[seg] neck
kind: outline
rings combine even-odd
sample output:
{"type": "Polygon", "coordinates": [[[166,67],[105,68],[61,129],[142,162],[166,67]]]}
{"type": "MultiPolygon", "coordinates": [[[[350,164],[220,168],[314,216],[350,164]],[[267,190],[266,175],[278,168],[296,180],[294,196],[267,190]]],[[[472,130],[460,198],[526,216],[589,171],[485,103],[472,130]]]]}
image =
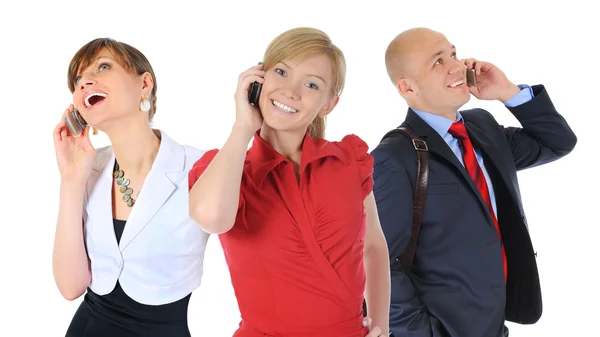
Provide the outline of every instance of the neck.
{"type": "Polygon", "coordinates": [[[120,167],[128,176],[141,175],[147,174],[152,166],[160,145],[159,132],[155,133],[150,127],[148,123],[143,124],[139,123],[124,123],[105,131],[110,139],[116,159],[120,167]]]}
{"type": "Polygon", "coordinates": [[[419,104],[413,103],[415,104],[408,104],[411,108],[426,112],[440,116],[448,119],[454,121],[456,120],[458,108],[450,107],[441,107],[435,108],[426,106],[419,104]]]}
{"type": "Polygon", "coordinates": [[[296,165],[300,165],[300,162],[303,142],[306,131],[277,131],[264,124],[260,131],[260,137],[270,145],[279,153],[296,165]]]}

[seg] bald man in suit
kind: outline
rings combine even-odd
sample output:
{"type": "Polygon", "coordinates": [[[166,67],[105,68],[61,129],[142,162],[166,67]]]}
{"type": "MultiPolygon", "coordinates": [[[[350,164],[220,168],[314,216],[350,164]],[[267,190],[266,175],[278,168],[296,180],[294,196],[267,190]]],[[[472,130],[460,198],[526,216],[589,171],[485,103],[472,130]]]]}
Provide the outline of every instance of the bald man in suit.
{"type": "Polygon", "coordinates": [[[395,336],[432,337],[493,337],[508,336],[505,320],[525,324],[534,324],[542,315],[542,301],[535,253],[528,230],[517,179],[517,171],[552,162],[570,153],[576,145],[577,138],[564,119],[556,110],[544,85],[515,85],[494,64],[473,59],[458,59],[455,48],[443,34],[426,28],[414,28],[400,34],[390,44],[386,52],[386,66],[392,82],[409,107],[403,126],[425,143],[429,169],[426,199],[411,269],[406,269],[399,263],[410,241],[417,165],[416,145],[400,132],[389,132],[372,152],[375,159],[374,177],[375,181],[374,192],[381,224],[388,244],[391,262],[391,285],[390,330],[395,336]],[[484,100],[499,100],[516,118],[522,127],[506,127],[499,125],[491,114],[483,109],[459,110],[472,96],[484,100]],[[476,72],[476,84],[470,87],[466,82],[466,73],[470,68],[476,72]]]}

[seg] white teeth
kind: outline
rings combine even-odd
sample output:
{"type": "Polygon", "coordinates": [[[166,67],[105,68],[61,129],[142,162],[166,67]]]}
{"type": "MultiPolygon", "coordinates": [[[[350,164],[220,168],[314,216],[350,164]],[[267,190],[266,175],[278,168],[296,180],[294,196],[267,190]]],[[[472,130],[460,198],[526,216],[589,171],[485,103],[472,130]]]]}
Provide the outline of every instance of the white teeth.
{"type": "Polygon", "coordinates": [[[89,104],[89,99],[94,96],[100,96],[106,98],[107,96],[106,94],[102,93],[91,93],[86,97],[84,102],[86,107],[86,108],[91,106],[90,102],[89,104]]]}
{"type": "Polygon", "coordinates": [[[282,103],[274,100],[273,103],[275,106],[282,110],[290,113],[294,113],[298,111],[297,110],[282,103]]]}
{"type": "Polygon", "coordinates": [[[449,87],[453,88],[464,83],[463,82],[462,80],[460,81],[455,82],[449,85],[451,86],[449,87]]]}

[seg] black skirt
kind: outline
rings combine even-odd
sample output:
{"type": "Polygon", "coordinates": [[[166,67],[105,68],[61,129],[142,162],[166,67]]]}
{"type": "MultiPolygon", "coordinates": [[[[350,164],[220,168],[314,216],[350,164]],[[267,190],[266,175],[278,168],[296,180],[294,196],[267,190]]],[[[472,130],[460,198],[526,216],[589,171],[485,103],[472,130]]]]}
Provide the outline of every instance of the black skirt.
{"type": "MultiPolygon", "coordinates": [[[[129,297],[123,290],[118,281],[114,290],[109,294],[101,296],[88,289],[80,306],[76,312],[66,333],[66,337],[191,337],[187,322],[187,311],[191,294],[175,302],[162,305],[145,305],[137,302],[129,297]]],[[[119,241],[125,225],[125,221],[114,219],[114,224],[117,241],[119,241]]]]}

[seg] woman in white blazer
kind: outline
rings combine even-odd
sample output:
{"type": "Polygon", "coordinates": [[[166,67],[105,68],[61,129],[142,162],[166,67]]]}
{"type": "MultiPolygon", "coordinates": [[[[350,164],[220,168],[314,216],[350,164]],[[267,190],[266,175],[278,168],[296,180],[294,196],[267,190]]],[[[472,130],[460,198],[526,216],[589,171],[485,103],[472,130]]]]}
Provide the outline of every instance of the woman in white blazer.
{"type": "Polygon", "coordinates": [[[66,299],[73,300],[86,293],[66,333],[67,337],[122,336],[160,336],[179,337],[190,336],[187,321],[187,307],[192,292],[200,285],[203,268],[203,257],[208,236],[188,215],[188,171],[204,152],[191,147],[180,145],[161,131],[152,129],[150,123],[156,111],[156,79],[150,63],[140,51],[124,43],[105,38],[90,41],[76,53],[68,68],[68,84],[74,99],[54,131],[55,148],[61,177],[59,210],[53,254],[53,273],[59,290],[66,299]],[[104,132],[110,137],[111,146],[94,150],[89,137],[90,125],[104,132]],[[69,133],[65,120],[69,118],[74,108],[78,109],[85,129],[75,137],[69,133]]]}

